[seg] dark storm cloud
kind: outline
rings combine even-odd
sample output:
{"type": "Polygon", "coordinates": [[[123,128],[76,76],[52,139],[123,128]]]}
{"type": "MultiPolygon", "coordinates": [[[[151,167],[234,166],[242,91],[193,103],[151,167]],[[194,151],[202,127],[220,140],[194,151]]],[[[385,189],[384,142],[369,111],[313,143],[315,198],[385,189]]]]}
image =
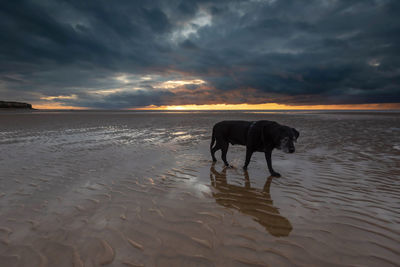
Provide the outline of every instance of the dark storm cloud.
{"type": "Polygon", "coordinates": [[[0,98],[36,102],[48,96],[75,96],[50,100],[70,105],[101,108],[133,107],[151,105],[229,103],[257,103],[274,102],[290,104],[331,104],[386,103],[400,102],[400,54],[400,2],[396,0],[295,0],[213,1],[82,1],[66,0],[62,1],[3,1],[0,6],[0,98]],[[173,87],[165,87],[165,81],[203,79],[204,85],[189,84],[173,87]]]}
{"type": "Polygon", "coordinates": [[[163,97],[173,97],[173,93],[169,92],[160,92],[149,90],[140,90],[132,92],[121,92],[123,93],[117,92],[109,95],[103,96],[98,96],[89,95],[85,93],[81,94],[77,99],[70,99],[64,100],[64,103],[68,105],[77,105],[90,108],[119,109],[124,108],[130,108],[141,107],[151,105],[164,105],[163,97]]]}

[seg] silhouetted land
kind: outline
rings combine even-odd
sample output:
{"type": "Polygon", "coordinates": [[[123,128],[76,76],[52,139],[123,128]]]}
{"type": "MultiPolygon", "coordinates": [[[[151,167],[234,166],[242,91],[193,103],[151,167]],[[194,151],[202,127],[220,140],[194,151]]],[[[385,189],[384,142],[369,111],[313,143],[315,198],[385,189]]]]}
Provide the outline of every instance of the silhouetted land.
{"type": "Polygon", "coordinates": [[[9,101],[0,101],[0,109],[32,109],[32,105],[28,103],[17,102],[9,101]]]}

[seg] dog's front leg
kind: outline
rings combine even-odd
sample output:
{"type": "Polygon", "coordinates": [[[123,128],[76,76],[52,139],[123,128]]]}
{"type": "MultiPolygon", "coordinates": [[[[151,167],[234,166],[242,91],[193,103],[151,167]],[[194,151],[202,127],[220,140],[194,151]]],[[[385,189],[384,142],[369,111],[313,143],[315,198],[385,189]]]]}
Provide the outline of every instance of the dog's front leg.
{"type": "Polygon", "coordinates": [[[273,170],[272,166],[272,162],[271,158],[272,150],[268,150],[266,151],[265,152],[265,157],[267,162],[268,168],[270,172],[271,176],[278,177],[282,176],[281,175],[273,170]]]}

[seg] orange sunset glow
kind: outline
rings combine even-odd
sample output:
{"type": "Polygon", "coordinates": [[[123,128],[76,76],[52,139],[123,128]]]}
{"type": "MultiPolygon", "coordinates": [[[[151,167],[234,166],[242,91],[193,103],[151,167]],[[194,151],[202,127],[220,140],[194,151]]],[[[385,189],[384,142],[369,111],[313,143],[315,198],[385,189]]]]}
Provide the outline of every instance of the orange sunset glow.
{"type": "MultiPolygon", "coordinates": [[[[126,110],[148,110],[171,111],[181,111],[212,110],[400,110],[400,103],[380,104],[365,104],[343,105],[289,105],[275,103],[255,104],[249,104],[245,103],[243,104],[220,104],[198,105],[179,105],[157,106],[153,105],[139,108],[130,108],[126,110]]],[[[91,109],[86,107],[66,106],[59,103],[45,104],[39,103],[32,106],[36,109],[45,110],[80,110],[91,109]]]]}
{"type": "Polygon", "coordinates": [[[181,111],[190,110],[385,110],[400,109],[400,103],[386,104],[367,104],[345,105],[303,105],[295,106],[275,103],[255,104],[248,104],[221,104],[199,105],[181,105],[159,106],[149,106],[141,108],[134,108],[129,110],[166,110],[164,111],[183,110],[181,111]]]}
{"type": "Polygon", "coordinates": [[[33,108],[41,110],[86,110],[91,108],[73,106],[69,106],[65,105],[65,106],[59,103],[44,104],[40,103],[38,104],[33,104],[33,108]]]}

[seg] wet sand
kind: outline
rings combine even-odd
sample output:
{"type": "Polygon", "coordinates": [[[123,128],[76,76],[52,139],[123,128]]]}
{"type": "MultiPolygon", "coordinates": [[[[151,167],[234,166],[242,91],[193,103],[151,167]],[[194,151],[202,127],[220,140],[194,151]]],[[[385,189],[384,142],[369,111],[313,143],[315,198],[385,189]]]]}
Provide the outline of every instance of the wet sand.
{"type": "Polygon", "coordinates": [[[0,266],[399,266],[400,257],[400,113],[392,112],[200,112],[196,113],[122,112],[9,112],[0,114],[0,266]],[[235,168],[224,168],[217,151],[218,163],[212,164],[209,149],[211,130],[214,123],[224,119],[271,120],[294,127],[301,132],[294,155],[273,150],[273,166],[283,177],[270,178],[263,154],[255,152],[247,172],[242,170],[246,148],[239,146],[230,146],[227,159],[235,168]]]}

